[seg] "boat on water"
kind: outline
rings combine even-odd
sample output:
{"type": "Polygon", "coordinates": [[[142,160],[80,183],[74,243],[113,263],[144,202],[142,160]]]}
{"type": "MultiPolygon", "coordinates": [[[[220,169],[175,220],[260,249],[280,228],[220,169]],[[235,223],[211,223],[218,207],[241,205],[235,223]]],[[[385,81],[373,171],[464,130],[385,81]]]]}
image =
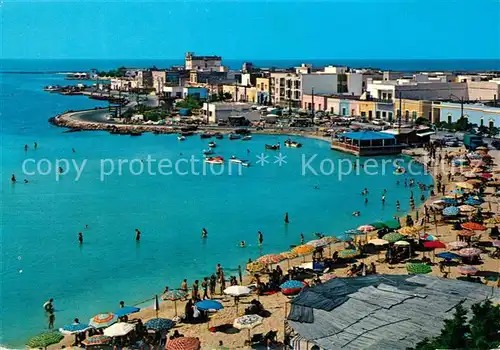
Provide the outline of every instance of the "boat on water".
{"type": "Polygon", "coordinates": [[[223,139],[223,135],[219,133],[216,133],[215,136],[216,139],[223,139]]]}
{"type": "Polygon", "coordinates": [[[401,175],[405,174],[406,170],[405,168],[399,166],[394,170],[394,174],[397,175],[401,175]]]}
{"type": "Polygon", "coordinates": [[[206,155],[210,155],[214,154],[214,151],[211,149],[207,149],[209,150],[203,150],[203,154],[206,155]]]}
{"type": "Polygon", "coordinates": [[[206,163],[213,164],[223,164],[224,162],[224,161],[223,157],[219,156],[214,156],[216,157],[208,157],[204,160],[206,163]]]}
{"type": "Polygon", "coordinates": [[[182,136],[178,136],[177,139],[180,141],[185,141],[186,139],[186,137],[181,135],[182,136]]]}
{"type": "Polygon", "coordinates": [[[237,134],[229,134],[229,139],[232,140],[241,139],[241,135],[237,134]]]}
{"type": "Polygon", "coordinates": [[[280,144],[278,143],[279,144],[271,145],[267,144],[265,145],[265,149],[272,150],[279,150],[280,148],[280,144]]]}
{"type": "Polygon", "coordinates": [[[243,141],[247,141],[252,139],[252,136],[250,135],[246,135],[248,136],[244,136],[242,139],[243,141]]]}
{"type": "Polygon", "coordinates": [[[233,163],[239,164],[243,166],[248,167],[250,166],[250,162],[248,160],[244,160],[237,158],[234,156],[232,156],[229,161],[233,163]]]}
{"type": "Polygon", "coordinates": [[[217,146],[215,142],[211,142],[208,144],[210,148],[215,148],[217,146]]]}
{"type": "Polygon", "coordinates": [[[204,139],[206,138],[210,138],[214,136],[214,134],[210,133],[202,133],[201,135],[200,133],[200,138],[204,139]]]}
{"type": "Polygon", "coordinates": [[[287,139],[284,143],[286,147],[297,148],[303,147],[302,146],[302,144],[298,142],[294,141],[290,139],[287,139]]]}

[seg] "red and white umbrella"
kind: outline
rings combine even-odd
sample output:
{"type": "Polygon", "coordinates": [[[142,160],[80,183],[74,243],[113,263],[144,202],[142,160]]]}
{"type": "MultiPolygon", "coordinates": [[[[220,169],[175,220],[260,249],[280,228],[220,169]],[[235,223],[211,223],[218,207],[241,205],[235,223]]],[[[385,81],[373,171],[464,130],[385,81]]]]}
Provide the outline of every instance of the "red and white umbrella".
{"type": "Polygon", "coordinates": [[[179,337],[181,338],[176,338],[168,341],[166,347],[167,350],[197,350],[201,349],[200,341],[196,338],[188,337],[179,337]]]}
{"type": "Polygon", "coordinates": [[[463,248],[457,252],[457,254],[463,257],[471,257],[480,255],[483,252],[479,249],[475,248],[463,248]]]}
{"type": "Polygon", "coordinates": [[[458,272],[463,275],[474,275],[479,270],[475,267],[470,265],[463,265],[457,267],[457,272],[458,272]]]}
{"type": "Polygon", "coordinates": [[[376,228],[374,226],[370,225],[362,225],[357,228],[358,229],[356,230],[364,233],[374,231],[376,228]]]}
{"type": "Polygon", "coordinates": [[[467,247],[468,244],[466,242],[460,241],[452,241],[454,242],[450,242],[447,244],[450,249],[452,250],[456,250],[461,249],[467,247]]]}

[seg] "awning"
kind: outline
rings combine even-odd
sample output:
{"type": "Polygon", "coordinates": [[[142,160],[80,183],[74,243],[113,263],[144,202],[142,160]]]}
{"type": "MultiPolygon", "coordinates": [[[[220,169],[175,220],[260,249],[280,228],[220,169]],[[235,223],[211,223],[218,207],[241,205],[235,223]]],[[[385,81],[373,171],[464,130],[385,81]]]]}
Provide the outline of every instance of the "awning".
{"type": "Polygon", "coordinates": [[[422,137],[423,137],[435,134],[435,132],[433,131],[427,131],[429,132],[417,133],[417,136],[422,137]]]}

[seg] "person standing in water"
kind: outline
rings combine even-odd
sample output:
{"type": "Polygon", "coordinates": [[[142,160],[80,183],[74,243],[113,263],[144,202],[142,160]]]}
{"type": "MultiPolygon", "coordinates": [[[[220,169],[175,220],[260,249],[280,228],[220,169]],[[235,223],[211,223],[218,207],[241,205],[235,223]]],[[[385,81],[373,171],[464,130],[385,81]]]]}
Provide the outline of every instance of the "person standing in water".
{"type": "Polygon", "coordinates": [[[385,203],[385,195],[382,195],[382,200],[381,198],[382,204],[383,206],[385,203]]]}
{"type": "Polygon", "coordinates": [[[289,219],[288,212],[286,212],[285,215],[285,219],[284,220],[285,224],[288,224],[289,223],[289,219]]]}
{"type": "Polygon", "coordinates": [[[72,153],[76,153],[76,151],[73,147],[72,149],[72,153]]]}
{"type": "Polygon", "coordinates": [[[207,233],[207,231],[204,227],[202,230],[202,238],[207,238],[208,231],[207,233]]]}
{"type": "Polygon", "coordinates": [[[38,145],[37,142],[34,142],[34,149],[37,149],[38,145]]]}
{"type": "Polygon", "coordinates": [[[83,244],[83,233],[81,232],[79,232],[78,237],[79,244],[83,244]]]}
{"type": "Polygon", "coordinates": [[[11,179],[12,183],[16,183],[17,179],[16,181],[16,177],[15,174],[12,174],[11,179]]]}
{"type": "Polygon", "coordinates": [[[55,313],[54,315],[53,311],[51,311],[49,312],[48,323],[48,329],[53,329],[54,327],[55,317],[55,313]]]}
{"type": "Polygon", "coordinates": [[[258,231],[258,241],[259,245],[262,245],[263,243],[263,235],[261,231],[258,231]]]}
{"type": "Polygon", "coordinates": [[[135,229],[136,235],[136,241],[140,241],[141,232],[137,229],[135,229]]]}
{"type": "Polygon", "coordinates": [[[29,147],[28,146],[26,143],[24,147],[25,152],[27,152],[29,147]]]}
{"type": "Polygon", "coordinates": [[[400,209],[400,203],[398,199],[396,202],[396,209],[399,213],[400,209]]]}
{"type": "Polygon", "coordinates": [[[301,244],[304,244],[305,242],[305,238],[303,233],[300,234],[301,240],[301,244]]]}

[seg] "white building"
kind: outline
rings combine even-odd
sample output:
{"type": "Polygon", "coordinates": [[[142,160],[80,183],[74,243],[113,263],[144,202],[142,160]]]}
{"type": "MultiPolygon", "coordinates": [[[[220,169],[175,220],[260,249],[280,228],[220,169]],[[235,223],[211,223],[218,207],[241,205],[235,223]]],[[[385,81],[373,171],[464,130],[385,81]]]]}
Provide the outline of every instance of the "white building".
{"type": "Polygon", "coordinates": [[[260,114],[256,111],[252,111],[251,104],[235,102],[231,103],[221,102],[214,102],[212,103],[203,103],[203,114],[205,119],[210,123],[217,123],[221,121],[227,121],[229,117],[243,116],[249,120],[254,121],[258,121],[260,118],[260,114]]]}
{"type": "Polygon", "coordinates": [[[214,71],[221,71],[221,65],[222,60],[220,56],[197,56],[192,52],[187,52],[185,56],[185,66],[186,70],[191,70],[214,71]]]}
{"type": "Polygon", "coordinates": [[[402,79],[398,79],[398,81],[373,81],[367,84],[367,91],[372,98],[393,101],[400,97],[407,99],[431,100],[448,99],[453,98],[455,99],[468,98],[467,83],[431,82],[425,82],[421,83],[409,81],[402,79]]]}

